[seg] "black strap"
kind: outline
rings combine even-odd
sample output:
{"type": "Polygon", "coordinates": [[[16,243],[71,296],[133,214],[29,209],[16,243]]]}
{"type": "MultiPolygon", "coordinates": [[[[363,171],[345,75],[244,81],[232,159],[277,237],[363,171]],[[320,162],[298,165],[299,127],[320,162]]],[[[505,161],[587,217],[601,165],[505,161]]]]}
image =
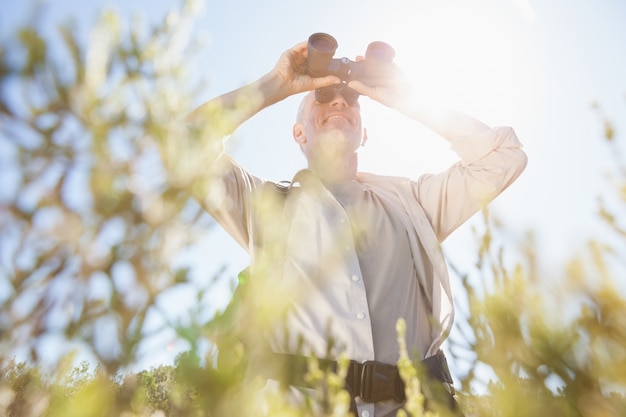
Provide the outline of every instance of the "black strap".
{"type": "Polygon", "coordinates": [[[448,367],[447,359],[443,351],[439,350],[436,354],[432,356],[421,361],[422,366],[426,369],[429,376],[435,379],[448,384],[453,384],[453,380],[448,367]]]}
{"type": "Polygon", "coordinates": [[[360,397],[362,401],[370,403],[392,399],[399,403],[403,403],[405,399],[404,383],[396,366],[374,361],[370,361],[359,363],[355,361],[351,361],[348,370],[346,380],[346,387],[353,397],[360,397]]]}
{"type": "MultiPolygon", "coordinates": [[[[375,361],[367,361],[362,363],[351,360],[348,367],[345,385],[353,398],[359,397],[364,402],[375,402],[392,400],[402,404],[405,400],[405,386],[396,366],[375,361]]],[[[307,372],[310,358],[302,355],[272,353],[273,358],[266,358],[265,364],[272,364],[271,367],[263,367],[265,376],[274,379],[287,386],[289,385],[309,387],[304,378],[307,372]]],[[[441,350],[435,355],[421,361],[429,377],[444,383],[452,384],[453,380],[450,374],[445,356],[441,350]]],[[[323,371],[338,371],[338,365],[337,361],[326,359],[317,359],[318,365],[323,371]]]]}

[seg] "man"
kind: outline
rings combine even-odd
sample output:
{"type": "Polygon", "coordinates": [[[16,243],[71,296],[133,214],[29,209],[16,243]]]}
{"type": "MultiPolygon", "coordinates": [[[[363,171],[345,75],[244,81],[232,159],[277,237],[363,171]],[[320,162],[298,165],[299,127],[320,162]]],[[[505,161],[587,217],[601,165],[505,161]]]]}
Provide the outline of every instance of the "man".
{"type": "Polygon", "coordinates": [[[261,331],[271,328],[267,343],[276,354],[287,353],[336,360],[344,355],[354,361],[347,386],[353,393],[353,411],[364,417],[392,415],[401,407],[404,394],[391,375],[393,387],[386,387],[384,381],[364,381],[364,361],[375,361],[392,367],[375,369],[393,372],[399,353],[396,331],[398,318],[406,320],[406,341],[410,352],[439,366],[433,376],[451,383],[441,368],[440,346],[451,328],[453,317],[452,297],[445,263],[439,245],[449,234],[509,186],[524,169],[527,159],[511,127],[492,128],[469,116],[457,112],[417,104],[399,70],[382,86],[371,87],[355,80],[343,85],[336,75],[314,78],[306,74],[307,43],[302,43],[284,52],[273,69],[255,82],[217,98],[199,107],[184,120],[191,126],[204,126],[209,132],[207,140],[216,142],[261,110],[292,95],[305,92],[292,135],[308,160],[308,168],[298,172],[288,186],[279,187],[252,174],[222,153],[212,165],[216,170],[207,188],[199,187],[196,197],[209,213],[251,254],[252,300],[260,306],[255,318],[261,331]],[[360,118],[359,94],[393,108],[428,127],[448,141],[461,160],[442,173],[413,180],[358,172],[358,150],[368,139],[360,118]],[[268,306],[281,306],[264,322],[260,318],[268,306]],[[367,394],[372,390],[386,394],[367,394]]]}

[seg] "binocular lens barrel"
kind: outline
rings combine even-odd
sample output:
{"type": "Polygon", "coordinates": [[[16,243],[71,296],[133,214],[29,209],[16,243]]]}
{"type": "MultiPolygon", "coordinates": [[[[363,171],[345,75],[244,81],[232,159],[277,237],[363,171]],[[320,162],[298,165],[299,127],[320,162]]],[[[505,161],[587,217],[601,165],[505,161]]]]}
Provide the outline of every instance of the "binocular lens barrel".
{"type": "Polygon", "coordinates": [[[308,38],[308,67],[312,74],[321,73],[325,71],[337,48],[338,44],[335,38],[325,33],[315,33],[308,38]]]}
{"type": "Polygon", "coordinates": [[[334,54],[337,48],[338,44],[335,38],[328,34],[324,33],[315,33],[309,37],[308,44],[309,48],[314,51],[320,53],[329,53],[334,54]]]}
{"type": "Polygon", "coordinates": [[[395,51],[389,44],[380,41],[376,41],[369,44],[369,45],[366,51],[366,59],[371,60],[375,60],[383,62],[390,63],[394,61],[395,55],[395,51]]]}
{"type": "Polygon", "coordinates": [[[389,44],[379,41],[370,43],[366,51],[364,60],[351,61],[347,58],[333,59],[338,46],[336,39],[328,34],[320,32],[310,35],[307,47],[308,52],[306,73],[312,77],[321,77],[333,75],[341,79],[342,83],[346,83],[352,80],[358,80],[371,86],[382,85],[390,75],[389,68],[395,57],[395,51],[389,44]]]}

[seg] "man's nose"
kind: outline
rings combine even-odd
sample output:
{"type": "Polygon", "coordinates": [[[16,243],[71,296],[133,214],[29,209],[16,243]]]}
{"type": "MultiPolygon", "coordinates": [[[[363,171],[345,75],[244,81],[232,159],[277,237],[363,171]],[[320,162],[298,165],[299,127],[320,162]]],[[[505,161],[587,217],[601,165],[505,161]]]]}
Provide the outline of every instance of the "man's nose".
{"type": "Polygon", "coordinates": [[[330,106],[335,107],[339,106],[343,106],[347,107],[348,105],[347,101],[341,93],[341,90],[335,90],[332,100],[330,102],[330,106]]]}

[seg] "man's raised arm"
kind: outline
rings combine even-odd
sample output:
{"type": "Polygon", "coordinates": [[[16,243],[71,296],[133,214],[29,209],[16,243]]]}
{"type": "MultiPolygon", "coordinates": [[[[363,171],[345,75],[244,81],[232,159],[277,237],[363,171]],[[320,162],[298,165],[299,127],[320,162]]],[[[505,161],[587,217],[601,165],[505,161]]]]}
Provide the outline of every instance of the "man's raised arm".
{"type": "Polygon", "coordinates": [[[402,73],[396,68],[396,75],[386,86],[370,87],[356,81],[349,84],[356,91],[400,112],[424,125],[448,141],[453,151],[460,157],[460,161],[447,170],[434,175],[422,175],[416,183],[414,194],[424,209],[439,240],[443,241],[449,234],[506,189],[523,171],[527,163],[527,158],[513,129],[509,127],[491,127],[469,115],[440,106],[421,103],[420,98],[414,96],[410,85],[402,73]]]}
{"type": "Polygon", "coordinates": [[[211,125],[209,129],[214,130],[217,136],[223,137],[232,133],[237,127],[263,109],[272,105],[294,94],[311,90],[340,82],[338,78],[334,76],[315,78],[306,75],[307,43],[302,42],[282,54],[274,68],[256,81],[211,100],[199,107],[182,119],[184,123],[194,126],[211,125]],[[215,120],[216,115],[219,119],[215,120]]]}
{"type": "Polygon", "coordinates": [[[220,176],[219,165],[214,163],[223,152],[223,139],[231,134],[243,123],[263,109],[294,94],[337,83],[337,77],[331,76],[319,78],[312,78],[306,74],[307,42],[302,42],[282,54],[273,69],[254,82],[212,99],[197,108],[171,125],[168,133],[160,143],[162,158],[174,182],[189,190],[197,198],[204,198],[208,192],[212,177],[220,176]]]}

